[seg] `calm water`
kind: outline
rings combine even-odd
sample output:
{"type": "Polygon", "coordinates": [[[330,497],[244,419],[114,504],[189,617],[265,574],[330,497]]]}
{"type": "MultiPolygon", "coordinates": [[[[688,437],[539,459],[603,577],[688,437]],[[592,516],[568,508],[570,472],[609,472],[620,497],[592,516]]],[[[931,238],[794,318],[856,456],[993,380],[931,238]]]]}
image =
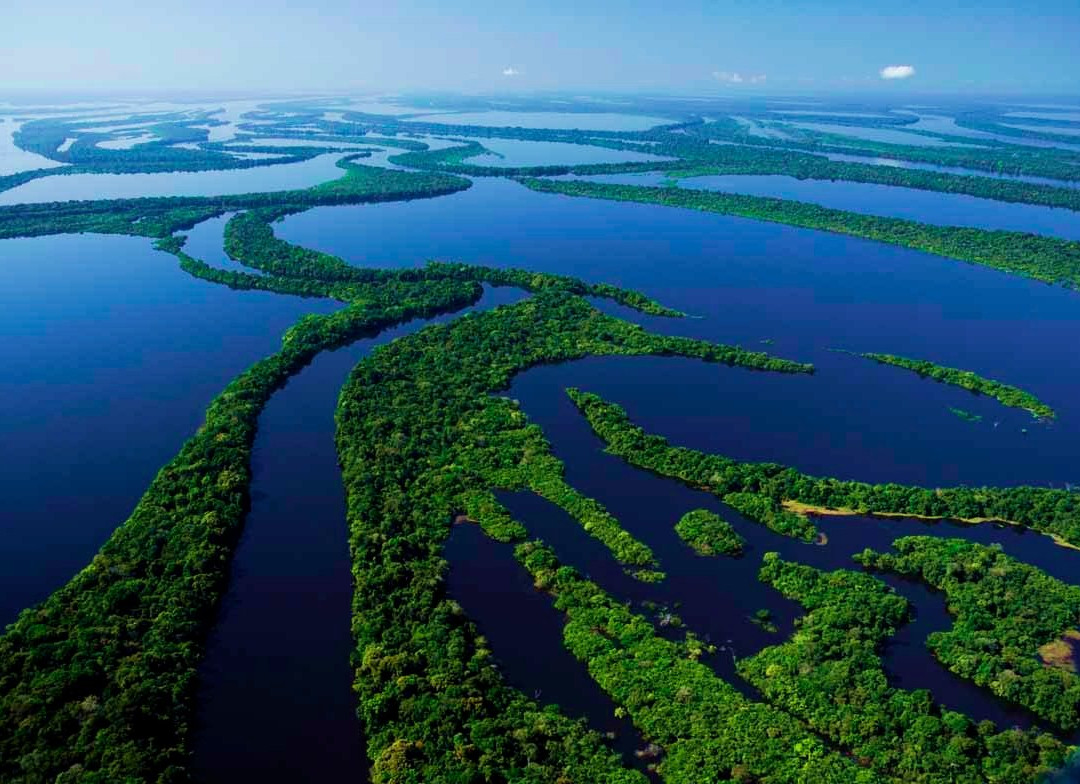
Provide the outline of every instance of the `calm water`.
{"type": "MultiPolygon", "coordinates": [[[[527,494],[503,497],[510,509],[572,562],[622,599],[673,602],[690,627],[743,656],[782,640],[801,610],[755,580],[761,553],[770,550],[825,568],[849,567],[851,553],[907,533],[963,535],[995,542],[1063,579],[1074,579],[1077,554],[1011,530],[846,518],[821,522],[830,545],[816,548],[787,540],[725,512],[751,544],[739,560],[697,558],[673,533],[673,524],[688,508],[721,508],[717,500],[608,457],[561,390],[575,384],[622,404],[637,422],[677,443],[743,459],[782,461],[813,474],[925,484],[1080,484],[1072,459],[1080,433],[1080,360],[1071,349],[1080,334],[1080,294],[910,250],[850,238],[718,215],[533,193],[513,182],[479,178],[470,190],[431,201],[313,209],[275,226],[280,237],[371,266],[414,266],[430,258],[546,270],[640,289],[693,316],[682,321],[630,316],[654,330],[734,343],[816,363],[815,376],[762,374],[671,358],[601,358],[531,370],[515,380],[510,393],[545,430],[575,487],[601,501],[657,553],[670,578],[659,586],[642,586],[624,577],[605,551],[555,508],[527,494]],[[1028,389],[1059,411],[1053,424],[903,371],[827,351],[832,347],[903,354],[964,368],[1028,389]],[[760,606],[773,609],[782,633],[770,636],[747,619],[760,606]],[[982,423],[966,423],[947,411],[950,405],[983,415],[982,423]]],[[[0,241],[4,297],[0,422],[11,446],[1,474],[6,503],[0,617],[9,619],[81,569],[200,420],[207,403],[238,371],[276,349],[280,335],[301,313],[335,308],[333,303],[230,290],[189,278],[145,240],[93,236],[0,241]]],[[[274,398],[260,421],[254,466],[253,506],[204,673],[197,764],[206,781],[256,770],[264,780],[329,779],[361,762],[349,684],[348,560],[331,420],[338,387],[370,341],[321,357],[274,398]]],[[[480,624],[511,682],[616,735],[616,747],[629,759],[642,742],[554,637],[562,620],[502,548],[468,527],[457,527],[447,547],[450,590],[480,624]]],[[[894,683],[927,689],[948,706],[1009,725],[1029,720],[943,670],[922,647],[926,632],[949,624],[940,595],[895,581],[918,613],[888,646],[886,664],[894,683]]],[[[937,194],[884,189],[849,197],[859,209],[910,210],[910,217],[937,223],[948,208],[967,220],[1019,220],[1017,206],[919,200],[937,194]]],[[[231,265],[220,249],[225,216],[192,229],[186,250],[212,264],[231,265]]],[[[218,192],[214,174],[130,176],[192,178],[194,192],[218,192]]],[[[76,176],[36,182],[57,200],[76,176]]],[[[1075,214],[1032,207],[1035,213],[1068,216],[1061,236],[1077,236],[1075,214]]],[[[306,185],[336,176],[331,155],[306,163],[330,166],[306,185]]],[[[734,677],[726,653],[711,662],[724,677],[734,677]]],[[[276,168],[223,173],[277,178],[276,168]]],[[[292,187],[259,181],[236,191],[292,187]]],[[[836,190],[815,182],[814,198],[836,190]]]]}
{"type": "Polygon", "coordinates": [[[622,131],[637,131],[675,122],[675,119],[616,113],[536,112],[487,111],[483,112],[451,112],[426,115],[410,118],[419,122],[429,122],[453,125],[470,125],[500,127],[522,127],[570,130],[575,129],[622,131]]]}
{"type": "Polygon", "coordinates": [[[0,553],[0,623],[9,623],[20,609],[42,599],[84,566],[116,526],[125,520],[159,468],[169,460],[201,423],[207,404],[238,372],[279,347],[281,333],[305,312],[332,310],[332,303],[254,292],[237,292],[191,278],[178,268],[174,257],[153,250],[147,239],[84,235],[0,241],[0,426],[6,446],[0,485],[5,502],[0,553]]]}
{"type": "Polygon", "coordinates": [[[204,172],[184,172],[141,174],[79,174],[45,177],[0,193],[0,205],[60,201],[162,196],[208,196],[305,188],[340,177],[343,171],[336,166],[340,154],[326,154],[303,162],[274,166],[204,172]]]}
{"type": "MultiPolygon", "coordinates": [[[[230,585],[200,673],[193,765],[194,779],[205,784],[255,778],[262,782],[345,781],[367,767],[352,690],[350,607],[352,588],[343,490],[334,444],[334,414],[339,390],[353,366],[375,346],[415,331],[431,321],[416,321],[319,357],[272,399],[261,416],[252,459],[252,505],[233,564],[230,585]]],[[[521,298],[514,290],[494,289],[471,309],[484,309],[521,298]]]]}
{"type": "Polygon", "coordinates": [[[618,150],[599,147],[558,142],[535,142],[516,140],[479,138],[475,139],[494,154],[471,157],[465,162],[490,166],[522,166],[559,164],[568,165],[633,161],[662,161],[670,158],[628,150],[618,150]]]}
{"type": "Polygon", "coordinates": [[[679,181],[680,187],[703,190],[715,190],[749,195],[782,198],[813,203],[827,207],[886,217],[896,217],[942,225],[1012,230],[1042,234],[1070,239],[1080,239],[1080,212],[1059,208],[1004,202],[964,195],[857,182],[801,179],[779,175],[725,175],[687,178],[679,181]]]}

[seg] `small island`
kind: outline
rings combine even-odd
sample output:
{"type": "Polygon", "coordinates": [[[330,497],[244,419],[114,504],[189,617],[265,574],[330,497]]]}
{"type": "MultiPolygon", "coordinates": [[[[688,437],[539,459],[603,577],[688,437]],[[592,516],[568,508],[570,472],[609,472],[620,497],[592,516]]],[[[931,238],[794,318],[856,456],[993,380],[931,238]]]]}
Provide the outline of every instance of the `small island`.
{"type": "Polygon", "coordinates": [[[742,554],[745,543],[744,538],[726,521],[713,512],[703,509],[696,509],[685,514],[676,524],[675,529],[679,536],[700,555],[705,556],[725,555],[736,556],[742,554]]]}
{"type": "Polygon", "coordinates": [[[848,353],[880,363],[907,369],[940,382],[960,387],[976,393],[992,397],[1005,406],[1027,410],[1037,418],[1053,419],[1057,416],[1053,409],[1030,393],[1013,386],[980,376],[970,371],[938,365],[929,361],[908,358],[890,354],[869,352],[863,353],[841,351],[841,353],[848,353]]]}

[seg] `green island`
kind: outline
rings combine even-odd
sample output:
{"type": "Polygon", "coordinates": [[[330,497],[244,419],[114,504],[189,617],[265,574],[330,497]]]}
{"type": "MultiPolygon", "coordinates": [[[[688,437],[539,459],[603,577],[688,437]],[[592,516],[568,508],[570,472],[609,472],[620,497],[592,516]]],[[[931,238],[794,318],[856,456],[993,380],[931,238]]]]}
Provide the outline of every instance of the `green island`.
{"type": "Polygon", "coordinates": [[[705,781],[771,781],[874,782],[880,779],[831,748],[790,714],[765,703],[748,700],[699,660],[703,653],[702,643],[690,634],[682,644],[659,637],[653,624],[558,562],[554,552],[539,542],[519,544],[515,554],[541,590],[551,593],[568,620],[563,632],[564,645],[585,665],[598,684],[625,708],[642,734],[666,751],[657,771],[665,782],[688,784],[705,781]]]}
{"type": "Polygon", "coordinates": [[[783,138],[765,138],[751,134],[746,127],[728,116],[709,122],[697,123],[686,127],[686,133],[693,136],[742,145],[831,154],[846,154],[985,172],[999,175],[1032,176],[1064,181],[1080,180],[1076,165],[1078,153],[1070,150],[1023,146],[992,140],[980,140],[979,146],[972,146],[970,137],[940,134],[912,130],[907,132],[951,143],[956,146],[931,146],[881,142],[829,132],[796,127],[788,123],[770,122],[770,126],[783,134],[783,138]]]}
{"type": "Polygon", "coordinates": [[[466,189],[470,184],[468,180],[448,175],[402,172],[357,164],[351,154],[337,163],[344,173],[339,178],[307,189],[206,197],[149,197],[129,199],[20,204],[0,207],[0,239],[89,232],[147,237],[161,239],[169,238],[174,232],[191,227],[200,222],[229,212],[271,207],[278,215],[298,212],[317,206],[382,202],[439,196],[466,189]]]}
{"type": "Polygon", "coordinates": [[[995,521],[1020,525],[1051,535],[1056,541],[1076,547],[1080,545],[1080,498],[1068,491],[1037,487],[961,487],[932,489],[895,484],[877,484],[807,476],[796,469],[773,463],[751,463],[670,445],[664,437],[649,434],[632,423],[622,408],[595,395],[570,388],[568,394],[610,452],[635,465],[712,493],[745,516],[783,534],[810,541],[817,531],[805,515],[811,513],[861,515],[901,516],[974,522],[995,521]],[[777,524],[775,516],[782,514],[791,519],[777,524]]]}
{"type": "Polygon", "coordinates": [[[970,423],[977,423],[982,421],[983,417],[980,415],[975,414],[966,410],[954,407],[949,407],[949,411],[954,415],[959,418],[970,423]]]}
{"type": "Polygon", "coordinates": [[[846,352],[883,364],[903,368],[916,373],[920,376],[965,389],[975,393],[992,397],[1005,406],[1027,410],[1037,418],[1053,419],[1056,415],[1054,410],[1030,393],[1013,386],[980,376],[970,371],[939,365],[929,361],[909,358],[891,354],[870,352],[864,353],[846,352]]]}
{"type": "Polygon", "coordinates": [[[952,672],[991,690],[996,696],[1027,708],[1043,719],[1069,730],[1080,727],[1080,678],[1067,668],[1050,666],[1038,657],[1042,647],[1068,638],[1080,623],[1080,588],[1056,580],[1034,567],[1010,557],[997,548],[963,540],[913,536],[894,541],[895,553],[877,553],[868,549],[857,558],[864,567],[920,579],[943,593],[955,622],[949,631],[931,633],[925,644],[952,672]]]}
{"type": "Polygon", "coordinates": [[[675,527],[676,533],[700,555],[707,556],[722,555],[735,556],[742,553],[745,542],[732,525],[710,510],[698,509],[687,513],[680,518],[675,527]]]}
{"type": "MultiPolygon", "coordinates": [[[[805,373],[813,368],[756,352],[647,333],[639,327],[596,311],[580,295],[601,296],[659,315],[678,315],[641,295],[558,276],[457,265],[433,265],[417,270],[345,273],[341,260],[288,248],[270,233],[266,218],[328,199],[355,202],[408,198],[461,184],[436,177],[350,167],[339,187],[229,199],[233,207],[210,200],[133,200],[108,230],[160,237],[159,247],[176,253],[187,271],[230,286],[336,298],[352,304],[329,316],[306,316],[283,337],[282,352],[259,363],[231,384],[209,409],[206,424],[159,475],[131,517],[106,544],[95,562],[41,605],[24,612],[0,640],[0,772],[10,781],[183,780],[194,673],[246,509],[251,445],[259,412],[271,394],[319,352],[373,334],[391,324],[464,307],[480,297],[481,283],[520,286],[534,295],[524,302],[419,333],[431,342],[430,362],[402,341],[392,346],[407,353],[375,352],[390,361],[375,387],[392,390],[392,367],[411,374],[407,385],[412,394],[442,394],[406,414],[419,426],[441,411],[460,411],[462,432],[445,431],[458,450],[456,469],[439,477],[460,488],[447,511],[467,512],[491,523],[490,487],[531,488],[564,507],[643,580],[662,579],[649,549],[629,536],[604,509],[567,486],[540,433],[504,400],[486,394],[504,384],[511,367],[599,353],[677,354],[762,370],[805,373]],[[246,206],[271,211],[233,219],[229,252],[261,274],[220,270],[185,255],[182,238],[166,232],[191,223],[193,210],[204,216],[246,206]],[[444,365],[446,331],[472,356],[469,364],[444,365]],[[419,382],[415,374],[441,367],[447,383],[419,382]]],[[[590,732],[506,688],[488,671],[477,673],[500,721],[553,735],[553,750],[580,743],[582,764],[592,767],[591,780],[623,780],[618,773],[599,773],[611,766],[611,756],[590,732]]],[[[529,765],[525,748],[505,752],[490,744],[503,733],[493,725],[487,740],[475,739],[504,766],[529,765]]],[[[375,747],[376,769],[413,753],[397,742],[375,747]]],[[[59,228],[43,209],[23,229],[34,235],[59,228]]],[[[501,536],[521,536],[520,526],[505,518],[501,536]]],[[[378,417],[357,422],[382,429],[398,420],[378,417]]],[[[102,214],[86,208],[78,214],[98,221],[102,214]]]]}

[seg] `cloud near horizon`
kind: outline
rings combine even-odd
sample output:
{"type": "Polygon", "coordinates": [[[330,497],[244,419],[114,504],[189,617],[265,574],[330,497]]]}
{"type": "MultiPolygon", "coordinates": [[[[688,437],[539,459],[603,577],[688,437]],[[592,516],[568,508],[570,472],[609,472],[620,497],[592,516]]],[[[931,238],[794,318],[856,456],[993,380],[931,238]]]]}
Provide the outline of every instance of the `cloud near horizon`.
{"type": "Polygon", "coordinates": [[[505,77],[512,77],[520,75],[520,71],[512,66],[508,66],[502,70],[502,75],[505,77]]]}
{"type": "Polygon", "coordinates": [[[916,74],[916,69],[910,65],[890,65],[881,69],[880,75],[881,79],[890,80],[906,79],[916,74]]]}
{"type": "Polygon", "coordinates": [[[745,76],[737,72],[715,71],[712,74],[713,78],[721,82],[732,84],[757,84],[764,83],[767,79],[767,75],[763,74],[745,76]]]}

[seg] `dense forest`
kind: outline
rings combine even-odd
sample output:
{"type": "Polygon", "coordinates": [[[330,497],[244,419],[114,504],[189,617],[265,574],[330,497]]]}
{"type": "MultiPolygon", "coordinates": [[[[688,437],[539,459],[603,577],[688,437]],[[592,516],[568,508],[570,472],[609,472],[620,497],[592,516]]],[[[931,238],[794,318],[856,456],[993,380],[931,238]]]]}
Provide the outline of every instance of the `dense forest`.
{"type": "Polygon", "coordinates": [[[1080,677],[1065,667],[1048,667],[1038,656],[1041,646],[1060,640],[1080,624],[1080,587],[1060,582],[1034,567],[1007,556],[1000,549],[957,539],[940,539],[928,537],[904,537],[893,543],[898,553],[876,553],[868,549],[857,558],[862,565],[875,569],[920,579],[944,593],[955,621],[951,631],[931,633],[925,644],[953,672],[993,691],[994,695],[1027,708],[1048,721],[1069,730],[1080,727],[1080,677]]]}

